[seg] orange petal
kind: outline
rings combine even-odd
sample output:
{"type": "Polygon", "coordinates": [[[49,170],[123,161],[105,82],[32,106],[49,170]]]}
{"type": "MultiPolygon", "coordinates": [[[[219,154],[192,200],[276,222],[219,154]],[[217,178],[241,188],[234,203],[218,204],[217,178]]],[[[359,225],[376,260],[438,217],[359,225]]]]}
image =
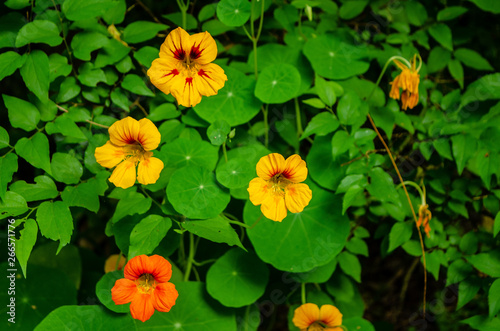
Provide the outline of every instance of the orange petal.
{"type": "Polygon", "coordinates": [[[319,320],[323,323],[330,327],[336,327],[342,325],[342,316],[343,316],[340,312],[335,306],[331,305],[323,305],[320,309],[319,320]]]}
{"type": "Polygon", "coordinates": [[[308,328],[310,325],[319,320],[320,311],[317,305],[310,303],[306,303],[297,308],[294,312],[294,316],[292,320],[295,326],[301,329],[308,328]]]}
{"type": "Polygon", "coordinates": [[[205,96],[209,96],[216,95],[221,88],[225,86],[225,81],[227,81],[227,77],[221,67],[215,64],[210,64],[205,65],[201,67],[195,76],[192,77],[196,80],[196,86],[200,95],[205,96]]]}
{"type": "Polygon", "coordinates": [[[261,158],[258,162],[256,167],[257,175],[264,180],[268,181],[274,176],[278,174],[282,173],[285,168],[285,160],[283,156],[277,153],[273,153],[268,155],[261,158]]]}
{"type": "Polygon", "coordinates": [[[152,302],[155,309],[162,312],[168,312],[175,304],[176,300],[178,296],[178,292],[175,288],[174,284],[168,282],[162,283],[157,285],[152,295],[152,302]]]}
{"type": "Polygon", "coordinates": [[[156,58],[152,63],[150,68],[148,69],[147,73],[153,85],[154,85],[164,93],[169,94],[173,85],[174,85],[177,80],[181,79],[182,75],[183,69],[182,65],[178,66],[175,61],[168,60],[163,58],[156,58]]]}
{"type": "Polygon", "coordinates": [[[148,256],[144,255],[138,255],[129,260],[125,267],[124,272],[124,277],[134,281],[140,278],[141,275],[145,273],[150,273],[149,270],[150,269],[149,260],[148,256]]]}
{"type": "Polygon", "coordinates": [[[166,283],[170,280],[172,273],[172,267],[169,261],[161,256],[157,255],[153,255],[148,258],[148,268],[147,273],[152,274],[156,282],[161,283],[166,283]]]}
{"type": "Polygon", "coordinates": [[[130,306],[131,315],[135,319],[141,320],[143,322],[147,321],[154,313],[154,309],[152,301],[152,296],[149,294],[140,293],[139,290],[134,297],[130,306]]]}
{"type": "Polygon", "coordinates": [[[114,167],[125,159],[125,153],[123,147],[114,146],[109,140],[106,144],[100,147],[96,148],[95,153],[95,157],[97,162],[102,166],[108,168],[112,168],[114,167]]]}
{"type": "Polygon", "coordinates": [[[262,203],[268,196],[270,194],[268,186],[268,183],[259,177],[257,177],[250,181],[248,189],[250,201],[256,206],[262,204],[262,203]]]}
{"type": "Polygon", "coordinates": [[[126,304],[132,301],[134,297],[138,290],[136,284],[132,280],[121,278],[116,281],[115,284],[111,290],[112,295],[112,299],[116,305],[122,304],[126,304]]]}
{"type": "Polygon", "coordinates": [[[140,127],[138,137],[138,141],[146,151],[153,150],[157,148],[161,140],[161,135],[159,131],[153,122],[146,118],[142,118],[139,122],[140,127]]]}
{"type": "Polygon", "coordinates": [[[124,256],[120,254],[114,254],[110,256],[109,256],[107,260],[105,262],[105,268],[104,266],[105,273],[111,272],[117,270],[122,270],[126,262],[126,260],[124,256]],[[119,257],[120,257],[120,261],[118,262],[119,257]],[[117,266],[117,261],[118,263],[118,265],[117,266]]]}
{"type": "Polygon", "coordinates": [[[163,168],[164,168],[164,163],[160,159],[153,157],[149,157],[138,163],[138,176],[137,178],[139,182],[144,185],[153,184],[157,181],[163,168]]]}
{"type": "Polygon", "coordinates": [[[140,128],[139,122],[131,117],[127,117],[112,124],[108,131],[110,135],[110,140],[114,145],[119,146],[124,146],[129,144],[133,144],[138,141],[138,137],[140,128]]]}
{"type": "Polygon", "coordinates": [[[297,213],[302,212],[304,208],[308,205],[312,197],[312,192],[307,184],[292,184],[288,185],[285,189],[285,201],[286,207],[289,211],[293,213],[297,213]]]}
{"type": "Polygon", "coordinates": [[[188,55],[191,48],[190,37],[188,33],[184,30],[179,27],[176,29],[171,31],[160,48],[159,57],[176,63],[179,61],[183,61],[188,55]]]}
{"type": "Polygon", "coordinates": [[[115,186],[120,187],[125,189],[130,187],[134,185],[136,181],[136,170],[135,163],[130,161],[125,160],[125,161],[119,164],[115,169],[109,179],[109,181],[115,184],[115,186]]]}
{"type": "Polygon", "coordinates": [[[399,69],[404,70],[409,68],[404,64],[398,60],[395,59],[392,61],[396,64],[399,69]]]}
{"type": "Polygon", "coordinates": [[[274,221],[281,222],[287,215],[287,210],[285,206],[285,200],[283,196],[279,194],[269,194],[267,198],[263,201],[261,206],[261,210],[264,216],[274,221]]]}
{"type": "Polygon", "coordinates": [[[304,181],[307,177],[308,171],[306,165],[306,161],[302,160],[300,156],[295,154],[286,159],[285,166],[283,172],[283,176],[288,180],[294,183],[298,183],[304,181]]]}

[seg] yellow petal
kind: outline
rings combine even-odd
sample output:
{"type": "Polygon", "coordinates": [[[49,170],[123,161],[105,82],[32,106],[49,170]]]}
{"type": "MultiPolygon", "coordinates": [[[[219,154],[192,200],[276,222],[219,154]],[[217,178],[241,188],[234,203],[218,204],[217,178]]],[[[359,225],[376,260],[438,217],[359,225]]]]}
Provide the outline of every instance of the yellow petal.
{"type": "Polygon", "coordinates": [[[157,148],[161,140],[161,135],[156,127],[151,120],[144,118],[139,121],[140,127],[138,138],[138,140],[144,149],[147,151],[153,150],[157,148]]]}
{"type": "Polygon", "coordinates": [[[307,177],[308,171],[306,165],[306,161],[302,160],[300,156],[295,154],[286,159],[285,166],[283,172],[283,176],[288,180],[294,183],[298,183],[304,181],[307,177]]]}
{"type": "Polygon", "coordinates": [[[289,184],[285,189],[285,201],[286,207],[290,212],[295,213],[302,212],[304,208],[308,205],[312,197],[312,192],[309,188],[307,184],[289,184]]]}
{"type": "Polygon", "coordinates": [[[261,210],[265,217],[274,221],[281,222],[287,215],[287,211],[285,205],[285,200],[283,196],[279,194],[269,194],[266,199],[262,203],[261,210]]]}
{"type": "Polygon", "coordinates": [[[179,104],[187,107],[191,107],[197,105],[201,100],[201,95],[198,90],[198,86],[199,82],[191,77],[183,77],[173,81],[173,85],[171,88],[171,93],[176,99],[179,104]]]}
{"type": "Polygon", "coordinates": [[[256,206],[262,204],[263,201],[267,198],[270,193],[268,187],[268,183],[262,179],[258,177],[250,181],[248,189],[250,201],[256,206]]]}
{"type": "Polygon", "coordinates": [[[200,95],[205,96],[209,96],[216,95],[221,88],[225,85],[225,81],[227,81],[227,77],[221,67],[215,64],[208,64],[201,67],[197,74],[193,77],[197,82],[197,88],[200,95]]]}
{"type": "Polygon", "coordinates": [[[408,69],[408,67],[404,64],[398,60],[394,59],[393,61],[397,66],[399,68],[402,70],[408,69]]]}
{"type": "Polygon", "coordinates": [[[342,316],[344,316],[340,313],[339,309],[332,305],[324,305],[320,307],[319,319],[323,323],[330,327],[334,327],[342,325],[342,316]]]}
{"type": "Polygon", "coordinates": [[[159,56],[164,59],[176,62],[179,61],[183,61],[189,53],[191,47],[190,38],[189,34],[184,30],[179,27],[176,29],[171,31],[160,48],[159,56]]]}
{"type": "Polygon", "coordinates": [[[135,163],[126,160],[119,164],[115,169],[109,179],[109,181],[115,184],[115,186],[120,187],[125,189],[134,185],[136,180],[136,174],[135,163]]]}
{"type": "Polygon", "coordinates": [[[175,83],[181,76],[183,69],[182,65],[178,66],[176,65],[176,61],[173,61],[161,58],[158,58],[153,61],[151,66],[147,72],[152,84],[154,85],[164,93],[169,95],[172,87],[175,83]]]}
{"type": "Polygon", "coordinates": [[[110,135],[110,140],[114,145],[119,146],[124,146],[129,144],[133,144],[138,141],[138,137],[140,128],[139,122],[131,117],[127,117],[112,124],[108,131],[110,135]]]}
{"type": "Polygon", "coordinates": [[[268,155],[261,158],[258,162],[256,167],[257,175],[264,180],[270,180],[274,176],[278,174],[282,173],[285,167],[285,160],[283,156],[277,153],[273,153],[268,155]]]}
{"type": "Polygon", "coordinates": [[[106,144],[100,147],[96,148],[95,153],[95,157],[97,162],[102,166],[107,168],[111,168],[115,166],[125,159],[125,155],[123,147],[114,146],[109,140],[106,144]]]}
{"type": "Polygon", "coordinates": [[[138,176],[137,178],[139,182],[144,185],[156,183],[164,166],[163,162],[159,159],[154,157],[150,157],[140,162],[139,161],[138,170],[138,176]]]}
{"type": "Polygon", "coordinates": [[[217,55],[217,46],[215,41],[209,33],[205,31],[205,32],[195,34],[190,36],[190,40],[191,46],[189,53],[191,61],[193,61],[199,64],[206,64],[214,61],[217,55]]]}
{"type": "Polygon", "coordinates": [[[315,304],[310,303],[306,303],[297,308],[294,312],[294,316],[292,320],[295,326],[301,329],[307,328],[319,319],[320,310],[318,306],[315,304]]]}

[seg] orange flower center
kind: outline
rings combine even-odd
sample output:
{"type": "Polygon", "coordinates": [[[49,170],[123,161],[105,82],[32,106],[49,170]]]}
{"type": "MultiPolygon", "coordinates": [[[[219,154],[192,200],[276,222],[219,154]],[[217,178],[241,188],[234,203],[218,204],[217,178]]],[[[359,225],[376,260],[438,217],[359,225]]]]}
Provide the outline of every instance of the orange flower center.
{"type": "Polygon", "coordinates": [[[127,145],[124,148],[125,154],[125,158],[130,161],[134,162],[138,162],[146,159],[152,156],[153,153],[144,149],[140,143],[135,142],[135,143],[127,145]]]}
{"type": "Polygon", "coordinates": [[[135,281],[137,288],[138,289],[140,293],[149,294],[153,292],[157,285],[157,283],[154,278],[153,275],[149,274],[144,274],[139,277],[139,279],[135,281]]]}
{"type": "Polygon", "coordinates": [[[268,188],[270,188],[274,194],[279,195],[284,195],[284,191],[283,191],[291,182],[285,178],[282,174],[283,173],[279,173],[275,175],[268,181],[268,188]]]}
{"type": "Polygon", "coordinates": [[[318,322],[314,322],[314,323],[310,325],[307,329],[309,331],[322,331],[326,328],[325,327],[322,323],[318,322]]]}

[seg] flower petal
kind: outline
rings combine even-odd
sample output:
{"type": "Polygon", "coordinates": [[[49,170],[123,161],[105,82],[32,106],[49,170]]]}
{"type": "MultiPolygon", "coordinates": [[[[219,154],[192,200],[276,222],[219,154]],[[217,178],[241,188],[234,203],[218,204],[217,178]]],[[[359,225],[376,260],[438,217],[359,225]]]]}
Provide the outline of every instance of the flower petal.
{"type": "Polygon", "coordinates": [[[152,296],[149,294],[141,293],[138,291],[134,297],[130,306],[131,315],[135,319],[141,320],[143,322],[147,321],[154,313],[154,309],[152,301],[152,296]]]}
{"type": "Polygon", "coordinates": [[[321,306],[319,316],[319,320],[323,323],[330,327],[334,327],[342,325],[342,316],[344,316],[340,313],[339,309],[332,305],[325,305],[321,306]]]}
{"type": "Polygon", "coordinates": [[[268,155],[261,158],[258,162],[256,167],[257,175],[264,180],[270,180],[274,176],[278,174],[282,173],[285,167],[285,160],[283,156],[277,153],[273,153],[268,155]]]}
{"type": "Polygon", "coordinates": [[[268,183],[261,178],[257,177],[250,181],[248,189],[250,201],[256,206],[262,204],[265,199],[269,196],[270,192],[269,193],[268,183]]]}
{"type": "Polygon", "coordinates": [[[281,222],[287,215],[287,210],[285,206],[285,200],[283,196],[279,194],[269,194],[266,199],[262,203],[261,210],[265,217],[274,221],[281,222]]]}
{"type": "Polygon", "coordinates": [[[191,47],[189,51],[189,55],[191,60],[199,64],[206,64],[214,61],[217,55],[217,46],[215,41],[209,32],[204,32],[195,34],[190,36],[190,41],[191,47]]]}
{"type": "Polygon", "coordinates": [[[100,147],[97,147],[94,154],[97,162],[102,166],[108,168],[112,168],[114,167],[125,159],[125,153],[123,147],[121,147],[114,145],[109,141],[106,144],[100,147]]]}
{"type": "Polygon", "coordinates": [[[141,275],[145,273],[151,273],[152,266],[150,268],[149,260],[148,256],[144,255],[138,255],[129,260],[126,265],[124,269],[124,278],[134,281],[140,278],[141,275]]]}
{"type": "Polygon", "coordinates": [[[306,303],[297,308],[294,312],[294,316],[292,320],[295,326],[301,329],[310,327],[308,326],[319,320],[320,311],[317,305],[310,303],[306,303]]]}
{"type": "Polygon", "coordinates": [[[105,268],[104,266],[105,273],[111,272],[117,270],[122,270],[126,262],[126,260],[124,256],[120,254],[114,254],[110,256],[109,256],[107,260],[105,262],[105,268]],[[120,261],[118,262],[119,257],[120,257],[120,261]],[[118,265],[117,266],[117,261],[118,263],[118,265]]]}
{"type": "Polygon", "coordinates": [[[312,197],[312,192],[307,184],[298,183],[300,184],[292,184],[288,185],[285,189],[285,201],[286,207],[289,211],[293,213],[297,213],[302,212],[304,208],[308,205],[312,197]]]}
{"type": "Polygon", "coordinates": [[[181,81],[183,76],[181,74],[183,70],[181,66],[177,66],[177,64],[173,61],[162,58],[157,58],[152,62],[151,66],[148,70],[147,73],[153,85],[154,85],[164,93],[167,94],[171,93],[171,88],[176,82],[181,81]]]}
{"type": "Polygon", "coordinates": [[[154,278],[156,282],[161,283],[166,283],[170,280],[172,273],[172,267],[169,261],[161,256],[157,255],[152,256],[148,257],[147,273],[150,273],[154,278]]]}
{"type": "Polygon", "coordinates": [[[138,290],[136,285],[134,281],[124,278],[116,280],[115,284],[111,290],[112,295],[112,299],[116,305],[126,304],[132,301],[134,297],[138,290]]]}
{"type": "Polygon", "coordinates": [[[167,282],[165,283],[158,284],[153,292],[152,297],[152,303],[154,308],[159,311],[164,312],[168,312],[175,304],[176,300],[178,296],[178,292],[175,288],[174,284],[167,282]]]}
{"type": "Polygon", "coordinates": [[[120,187],[125,189],[134,185],[136,180],[136,170],[135,163],[130,161],[125,160],[125,161],[119,164],[115,169],[109,179],[109,181],[115,184],[115,186],[120,187]]]}
{"type": "Polygon", "coordinates": [[[177,79],[172,82],[171,93],[176,99],[179,104],[186,107],[191,107],[197,105],[201,100],[201,95],[198,90],[198,86],[200,82],[192,77],[179,75],[179,77],[182,76],[181,78],[177,79]]]}
{"type": "Polygon", "coordinates": [[[221,88],[225,85],[225,81],[227,81],[227,77],[221,67],[215,64],[210,64],[205,65],[201,67],[195,76],[193,77],[196,81],[196,86],[199,93],[203,96],[209,96],[216,95],[221,88]]]}
{"type": "Polygon", "coordinates": [[[138,141],[146,151],[148,151],[156,149],[160,143],[161,139],[161,135],[159,131],[153,122],[146,118],[142,118],[144,119],[139,120],[140,128],[138,136],[138,141]]]}
{"type": "Polygon", "coordinates": [[[119,146],[124,146],[129,144],[133,144],[138,141],[138,137],[140,128],[139,122],[131,117],[127,117],[112,124],[108,130],[110,136],[110,140],[114,145],[119,146]]]}
{"type": "Polygon", "coordinates": [[[171,61],[174,63],[184,60],[188,54],[191,48],[190,36],[186,31],[179,27],[170,32],[161,46],[159,56],[164,59],[171,61]]]}
{"type": "Polygon", "coordinates": [[[137,178],[139,182],[144,185],[153,184],[157,181],[163,168],[164,168],[164,163],[160,159],[153,157],[149,157],[138,163],[138,176],[137,178]]]}
{"type": "Polygon", "coordinates": [[[307,178],[308,170],[306,166],[306,161],[302,160],[300,156],[295,154],[286,159],[285,167],[283,171],[283,176],[288,180],[295,183],[303,182],[307,178]]]}

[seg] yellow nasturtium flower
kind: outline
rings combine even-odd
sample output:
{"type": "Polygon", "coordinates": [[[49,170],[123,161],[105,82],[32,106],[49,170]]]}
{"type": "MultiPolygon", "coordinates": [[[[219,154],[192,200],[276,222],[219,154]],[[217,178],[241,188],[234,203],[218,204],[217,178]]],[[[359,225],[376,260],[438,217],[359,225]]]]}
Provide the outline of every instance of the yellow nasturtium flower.
{"type": "Polygon", "coordinates": [[[250,200],[254,205],[261,205],[261,210],[264,215],[271,220],[280,222],[287,216],[287,210],[293,213],[301,212],[309,203],[312,197],[312,193],[307,184],[302,183],[307,177],[308,172],[305,161],[303,161],[299,155],[295,154],[286,159],[281,155],[277,153],[273,153],[261,158],[257,164],[256,168],[258,177],[250,181],[248,189],[250,200]]]}
{"type": "Polygon", "coordinates": [[[310,303],[306,303],[297,308],[294,312],[294,315],[292,321],[296,327],[303,331],[343,331],[342,324],[342,318],[343,316],[338,309],[334,306],[326,304],[319,308],[316,304],[310,303]]]}
{"type": "Polygon", "coordinates": [[[117,187],[126,188],[133,186],[137,180],[144,185],[156,183],[165,164],[159,159],[151,156],[154,154],[151,151],[157,148],[161,140],[161,136],[155,125],[148,119],[142,119],[138,121],[130,117],[127,117],[112,124],[108,131],[111,139],[103,146],[96,148],[95,155],[96,161],[102,166],[108,168],[116,167],[109,179],[110,182],[114,183],[117,187]]]}
{"type": "Polygon", "coordinates": [[[221,67],[210,62],[214,61],[217,55],[217,46],[215,41],[208,32],[198,33],[190,36],[186,31],[179,27],[169,33],[160,49],[159,58],[155,59],[147,73],[152,83],[159,89],[166,94],[171,93],[177,100],[179,104],[187,107],[194,106],[201,101],[201,96],[209,96],[216,95],[220,89],[224,86],[227,77],[221,67]]]}
{"type": "Polygon", "coordinates": [[[402,71],[391,83],[391,90],[389,96],[396,100],[400,100],[400,87],[402,90],[401,97],[402,105],[402,109],[405,110],[408,108],[413,109],[418,103],[419,96],[418,91],[418,86],[420,81],[420,77],[418,73],[421,67],[416,68],[416,54],[411,61],[411,68],[401,62],[395,59],[393,61],[402,71]]]}

